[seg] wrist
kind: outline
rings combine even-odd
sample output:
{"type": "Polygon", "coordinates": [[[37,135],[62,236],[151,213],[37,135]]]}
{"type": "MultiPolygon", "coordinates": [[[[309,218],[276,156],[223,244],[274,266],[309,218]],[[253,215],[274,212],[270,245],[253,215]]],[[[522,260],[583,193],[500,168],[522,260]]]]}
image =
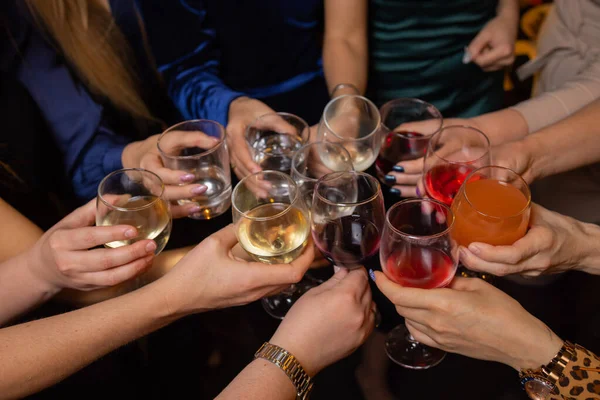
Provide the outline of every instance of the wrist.
{"type": "Polygon", "coordinates": [[[58,282],[51,279],[49,271],[47,271],[47,265],[39,255],[39,250],[36,245],[33,248],[19,256],[20,270],[23,278],[23,282],[28,282],[28,286],[32,288],[39,293],[46,300],[51,298],[63,289],[65,287],[58,282]]]}
{"type": "Polygon", "coordinates": [[[512,361],[510,365],[518,371],[525,369],[536,369],[543,365],[548,364],[561,348],[564,342],[552,331],[544,324],[538,320],[540,330],[536,333],[528,334],[529,343],[525,343],[519,357],[512,361]]]}
{"type": "Polygon", "coordinates": [[[320,372],[323,366],[321,366],[310,357],[309,351],[305,351],[303,346],[295,340],[289,335],[279,334],[276,332],[268,342],[284,349],[295,356],[295,357],[302,366],[308,375],[312,378],[320,372]]]}
{"type": "Polygon", "coordinates": [[[582,233],[580,236],[583,240],[578,246],[584,246],[581,252],[581,257],[573,269],[596,275],[600,275],[600,248],[598,248],[597,244],[600,239],[600,227],[594,224],[585,223],[577,221],[580,226],[582,233]]]}

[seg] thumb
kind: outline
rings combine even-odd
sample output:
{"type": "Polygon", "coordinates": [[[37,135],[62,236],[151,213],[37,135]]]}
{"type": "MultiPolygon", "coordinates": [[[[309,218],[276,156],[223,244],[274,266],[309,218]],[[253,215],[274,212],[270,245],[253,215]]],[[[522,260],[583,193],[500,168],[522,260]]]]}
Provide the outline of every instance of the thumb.
{"type": "Polygon", "coordinates": [[[235,228],[233,224],[229,224],[229,225],[222,229],[216,232],[209,236],[206,240],[212,240],[217,242],[219,251],[229,252],[238,242],[238,240],[235,232],[235,228]]]}
{"type": "Polygon", "coordinates": [[[470,60],[473,61],[480,55],[485,47],[486,47],[490,40],[490,36],[484,28],[470,43],[466,50],[470,56],[470,60]]]}
{"type": "Polygon", "coordinates": [[[56,228],[76,228],[88,226],[92,225],[95,221],[96,211],[96,199],[93,199],[84,205],[78,208],[68,215],[55,225],[56,228]]]}
{"type": "Polygon", "coordinates": [[[320,285],[313,289],[313,293],[321,293],[332,289],[337,286],[341,282],[342,282],[349,272],[346,268],[341,268],[336,271],[332,277],[320,285]]]}

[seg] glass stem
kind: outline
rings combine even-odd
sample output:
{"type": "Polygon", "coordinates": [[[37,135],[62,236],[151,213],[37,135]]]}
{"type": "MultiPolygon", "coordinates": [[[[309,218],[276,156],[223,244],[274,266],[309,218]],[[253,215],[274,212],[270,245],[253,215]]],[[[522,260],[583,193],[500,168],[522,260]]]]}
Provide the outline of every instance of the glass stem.
{"type": "Polygon", "coordinates": [[[289,296],[293,295],[296,291],[297,285],[295,284],[291,284],[285,289],[280,293],[289,296]]]}

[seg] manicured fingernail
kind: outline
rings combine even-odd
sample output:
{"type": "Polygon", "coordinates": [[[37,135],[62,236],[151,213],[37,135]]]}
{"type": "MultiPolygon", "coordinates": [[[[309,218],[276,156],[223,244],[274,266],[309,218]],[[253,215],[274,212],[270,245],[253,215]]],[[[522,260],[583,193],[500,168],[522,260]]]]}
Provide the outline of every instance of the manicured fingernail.
{"type": "Polygon", "coordinates": [[[201,207],[199,206],[195,206],[191,208],[190,207],[189,214],[195,214],[201,211],[201,207]]]}
{"type": "Polygon", "coordinates": [[[192,174],[181,175],[180,180],[183,182],[189,182],[194,180],[196,175],[192,174]]]}
{"type": "Polygon", "coordinates": [[[199,185],[191,189],[191,193],[194,194],[199,195],[205,193],[207,189],[207,187],[203,185],[199,185]]]}
{"type": "Polygon", "coordinates": [[[126,238],[132,238],[136,236],[137,234],[135,230],[133,229],[128,229],[124,232],[126,238]]]}
{"type": "Polygon", "coordinates": [[[401,173],[404,173],[404,167],[397,165],[393,166],[393,171],[401,173]]]}
{"type": "Polygon", "coordinates": [[[393,184],[396,183],[396,177],[395,177],[392,175],[387,175],[384,177],[385,183],[389,184],[393,184]]]}
{"type": "Polygon", "coordinates": [[[465,47],[464,50],[464,54],[462,59],[462,63],[465,64],[467,64],[471,62],[471,55],[467,47],[465,47]]]}
{"type": "Polygon", "coordinates": [[[463,260],[467,257],[467,254],[464,248],[461,247],[459,250],[459,257],[462,261],[463,260]]]}
{"type": "Polygon", "coordinates": [[[374,282],[376,281],[376,277],[373,270],[371,269],[369,269],[369,275],[372,281],[374,282]]]}
{"type": "Polygon", "coordinates": [[[253,173],[257,173],[262,171],[263,170],[259,167],[253,167],[252,169],[251,167],[251,172],[253,173]]]}
{"type": "Polygon", "coordinates": [[[477,246],[473,244],[472,244],[468,246],[468,248],[473,254],[478,255],[481,251],[481,249],[477,246]]]}
{"type": "Polygon", "coordinates": [[[148,253],[153,252],[155,251],[157,246],[156,246],[155,242],[149,242],[145,247],[145,249],[148,253]]]}
{"type": "Polygon", "coordinates": [[[416,193],[417,197],[422,197],[419,187],[420,186],[416,186],[416,193]]]}
{"type": "Polygon", "coordinates": [[[399,196],[401,195],[401,191],[399,189],[395,188],[391,188],[389,192],[390,192],[390,194],[394,195],[399,196]]]}

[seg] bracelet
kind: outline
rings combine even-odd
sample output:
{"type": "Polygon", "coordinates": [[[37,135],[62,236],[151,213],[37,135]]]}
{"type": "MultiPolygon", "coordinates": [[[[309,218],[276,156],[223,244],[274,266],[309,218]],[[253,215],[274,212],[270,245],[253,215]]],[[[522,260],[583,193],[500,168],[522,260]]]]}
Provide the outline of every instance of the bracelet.
{"type": "Polygon", "coordinates": [[[312,380],[298,361],[295,356],[290,353],[286,350],[278,346],[265,342],[255,354],[255,358],[262,358],[276,365],[284,371],[296,389],[297,394],[297,398],[303,400],[308,398],[313,386],[312,380]]]}

